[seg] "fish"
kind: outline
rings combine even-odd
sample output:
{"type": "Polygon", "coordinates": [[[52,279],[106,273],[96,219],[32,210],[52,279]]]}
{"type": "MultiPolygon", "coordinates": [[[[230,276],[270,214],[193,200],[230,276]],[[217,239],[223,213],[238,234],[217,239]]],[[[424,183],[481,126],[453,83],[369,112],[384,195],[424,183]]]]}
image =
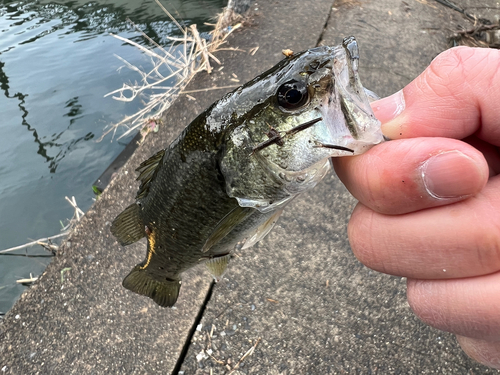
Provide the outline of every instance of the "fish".
{"type": "Polygon", "coordinates": [[[289,54],[275,66],[221,98],[193,120],[167,148],[160,150],[136,168],[140,185],[134,202],[116,217],[109,229],[121,245],[126,246],[146,237],[147,247],[144,261],[136,265],[123,281],[123,286],[133,292],[150,298],[160,306],[172,307],[178,299],[183,271],[204,263],[216,281],[223,277],[235,249],[247,249],[265,237],[275,225],[285,206],[299,195],[313,188],[331,168],[330,158],[361,154],[384,140],[379,122],[375,117],[369,104],[374,95],[362,86],[358,73],[359,56],[358,45],[354,37],[347,37],[341,45],[316,47],[302,52],[289,54]]]}

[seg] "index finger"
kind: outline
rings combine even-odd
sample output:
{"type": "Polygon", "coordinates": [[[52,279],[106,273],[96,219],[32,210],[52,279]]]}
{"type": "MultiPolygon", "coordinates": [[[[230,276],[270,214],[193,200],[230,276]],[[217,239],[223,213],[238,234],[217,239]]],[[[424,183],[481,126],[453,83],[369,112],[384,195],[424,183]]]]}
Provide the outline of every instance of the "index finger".
{"type": "Polygon", "coordinates": [[[500,146],[500,51],[486,48],[457,47],[446,51],[437,56],[425,71],[402,90],[395,94],[372,104],[376,117],[383,122],[382,130],[385,135],[392,139],[423,137],[444,137],[462,139],[474,134],[494,145],[500,146]]]}

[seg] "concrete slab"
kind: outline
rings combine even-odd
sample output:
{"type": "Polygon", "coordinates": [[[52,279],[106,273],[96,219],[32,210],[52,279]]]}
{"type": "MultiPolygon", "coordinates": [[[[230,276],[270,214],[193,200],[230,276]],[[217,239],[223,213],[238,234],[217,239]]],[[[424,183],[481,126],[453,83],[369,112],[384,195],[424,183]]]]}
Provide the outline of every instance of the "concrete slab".
{"type": "MultiPolygon", "coordinates": [[[[461,374],[487,374],[498,372],[477,364],[464,355],[453,336],[425,326],[412,314],[406,301],[406,280],[376,273],[362,266],[351,254],[346,236],[346,226],[355,201],[335,177],[331,175],[310,193],[298,199],[289,206],[273,231],[265,240],[237,256],[223,281],[216,285],[201,322],[200,329],[195,334],[182,368],[185,374],[461,374]],[[252,354],[244,357],[253,348],[252,354]]],[[[336,1],[320,40],[320,44],[339,44],[344,36],[355,35],[360,45],[360,75],[365,86],[384,96],[399,90],[421,72],[437,54],[447,48],[447,39],[459,24],[469,29],[472,25],[460,14],[433,1],[412,1],[379,0],[375,1],[336,1]]],[[[272,22],[274,14],[265,13],[260,23],[272,22]]],[[[499,9],[494,1],[482,5],[499,9]]]]}
{"type": "MultiPolygon", "coordinates": [[[[452,337],[425,326],[414,317],[406,304],[404,280],[375,273],[362,266],[350,253],[345,228],[355,202],[332,174],[310,194],[300,198],[289,207],[273,232],[261,244],[237,254],[225,279],[215,287],[205,312],[202,308],[211,286],[210,276],[201,266],[184,274],[181,294],[175,309],[162,309],[148,299],[129,292],[121,287],[122,278],[146,255],[144,242],[124,248],[119,246],[109,232],[110,221],[132,201],[138,186],[133,171],[140,162],[167,145],[196,115],[225,93],[226,89],[191,93],[196,102],[182,96],[166,115],[166,126],[140,146],[73,233],[61,252],[37,283],[25,293],[0,325],[0,370],[7,374],[83,373],[88,374],[131,373],[170,373],[181,366],[183,350],[199,313],[203,313],[200,331],[196,331],[180,373],[189,374],[411,374],[487,374],[496,372],[477,365],[463,354],[452,337]],[[233,370],[240,359],[255,345],[254,350],[233,370]],[[205,349],[212,349],[211,356],[204,360],[205,349]]],[[[224,62],[224,70],[198,76],[188,90],[235,85],[233,74],[243,83],[281,59],[281,49],[288,48],[297,51],[314,46],[319,42],[331,44],[350,34],[356,35],[361,46],[361,74],[364,84],[383,96],[397,90],[419,73],[444,46],[438,33],[421,33],[421,20],[429,20],[428,29],[435,27],[444,30],[462,19],[449,9],[436,10],[446,18],[431,18],[434,2],[422,0],[409,2],[383,0],[368,2],[343,1],[332,10],[333,1],[268,0],[255,3],[251,9],[257,8],[256,24],[233,34],[229,45],[246,51],[227,51],[217,54],[224,62]],[[381,33],[375,34],[367,23],[374,25],[381,33]],[[249,49],[259,46],[255,55],[248,54],[249,49]]]]}
{"type": "MultiPolygon", "coordinates": [[[[226,89],[190,94],[196,101],[181,97],[165,115],[165,126],[156,134],[147,138],[118,173],[96,203],[89,211],[36,284],[26,292],[4,318],[0,326],[0,370],[6,374],[62,373],[66,374],[153,373],[171,373],[176,367],[186,343],[212,283],[212,279],[202,266],[185,273],[180,297],[174,309],[163,309],[147,298],[138,296],[121,287],[122,280],[134,265],[143,260],[145,255],[145,242],[140,242],[123,249],[109,232],[109,225],[119,212],[132,202],[138,187],[134,170],[141,162],[159,150],[168,146],[178,133],[201,112],[230,89],[226,89]]],[[[315,43],[328,15],[329,5],[316,0],[306,13],[301,13],[301,3],[297,1],[289,3],[292,12],[275,23],[273,28],[262,32],[280,36],[280,41],[286,41],[285,47],[266,42],[265,38],[256,37],[257,27],[248,27],[232,45],[245,51],[227,51],[219,55],[226,67],[231,67],[230,71],[236,74],[242,84],[272,65],[281,58],[281,48],[304,49],[315,43]],[[317,25],[306,39],[299,33],[285,27],[301,14],[305,16],[295,27],[306,28],[308,20],[317,25]],[[249,62],[248,51],[255,46],[261,47],[249,62]]],[[[223,70],[210,76],[201,74],[186,90],[195,90],[217,86],[235,86],[234,77],[223,70]]],[[[283,2],[265,3],[277,14],[283,7],[283,2]]]]}

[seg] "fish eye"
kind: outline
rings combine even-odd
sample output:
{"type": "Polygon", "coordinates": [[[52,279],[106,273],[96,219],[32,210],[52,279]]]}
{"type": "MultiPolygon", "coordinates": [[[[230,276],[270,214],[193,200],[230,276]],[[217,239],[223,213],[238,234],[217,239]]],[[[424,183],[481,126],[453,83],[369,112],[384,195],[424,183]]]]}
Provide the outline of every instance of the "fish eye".
{"type": "Polygon", "coordinates": [[[277,96],[278,104],[285,109],[289,109],[290,110],[298,108],[302,106],[307,102],[309,97],[307,87],[305,82],[300,81],[292,80],[287,82],[280,86],[277,92],[277,96]]]}

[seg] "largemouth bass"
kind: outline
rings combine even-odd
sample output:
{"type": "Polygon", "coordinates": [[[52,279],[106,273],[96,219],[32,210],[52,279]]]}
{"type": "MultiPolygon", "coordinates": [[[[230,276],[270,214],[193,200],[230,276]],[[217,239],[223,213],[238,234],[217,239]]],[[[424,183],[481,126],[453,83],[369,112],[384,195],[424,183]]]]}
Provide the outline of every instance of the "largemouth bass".
{"type": "Polygon", "coordinates": [[[178,298],[182,272],[203,262],[217,280],[225,273],[232,249],[250,247],[267,235],[276,222],[286,204],[301,193],[312,188],[323,178],[330,168],[329,158],[362,153],[383,140],[379,122],[374,116],[366,93],[358,77],[358,48],[354,37],[345,38],[342,45],[331,47],[323,46],[288,56],[274,67],[214,103],[188,126],[169,147],[158,152],[138,167],[140,186],[135,201],[112,222],[111,231],[124,247],[147,236],[147,251],[145,261],[135,266],[123,282],[124,288],[153,299],[160,306],[173,306],[178,298]]]}

